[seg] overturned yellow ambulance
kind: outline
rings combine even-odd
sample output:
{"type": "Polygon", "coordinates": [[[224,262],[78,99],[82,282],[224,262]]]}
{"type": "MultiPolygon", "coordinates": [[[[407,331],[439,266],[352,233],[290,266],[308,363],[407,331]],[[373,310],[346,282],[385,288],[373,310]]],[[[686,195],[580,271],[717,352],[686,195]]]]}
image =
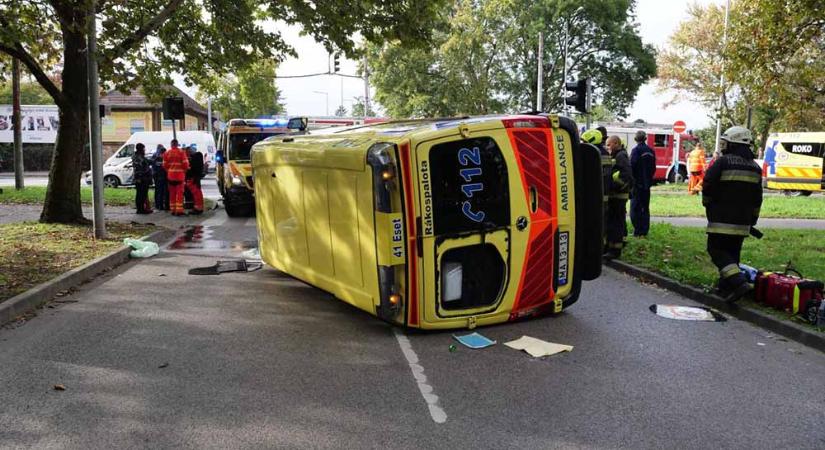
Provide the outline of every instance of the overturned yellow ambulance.
{"type": "Polygon", "coordinates": [[[600,154],[590,146],[580,146],[575,122],[559,116],[517,115],[392,122],[376,125],[326,130],[321,134],[272,138],[254,145],[252,153],[259,245],[263,260],[271,266],[333,294],[337,298],[393,324],[422,329],[469,328],[562,311],[578,299],[582,281],[595,279],[601,272],[602,195],[600,154]]]}

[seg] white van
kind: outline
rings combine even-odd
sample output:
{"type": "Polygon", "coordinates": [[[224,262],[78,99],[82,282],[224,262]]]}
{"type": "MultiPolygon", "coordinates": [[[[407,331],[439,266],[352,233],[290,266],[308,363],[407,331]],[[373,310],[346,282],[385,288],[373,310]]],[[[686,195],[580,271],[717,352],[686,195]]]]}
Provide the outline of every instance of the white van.
{"type": "MultiPolygon", "coordinates": [[[[105,187],[115,187],[133,184],[133,173],[131,161],[137,143],[143,143],[146,149],[146,157],[152,159],[158,144],[163,145],[166,149],[170,148],[173,135],[172,131],[163,131],[149,132],[135,132],[121,148],[106,160],[103,166],[103,179],[105,187]]],[[[207,131],[179,131],[176,136],[181,147],[195,146],[204,156],[204,171],[214,170],[214,160],[216,148],[214,139],[207,131]]],[[[85,177],[86,184],[92,184],[90,170],[85,177]]]]}

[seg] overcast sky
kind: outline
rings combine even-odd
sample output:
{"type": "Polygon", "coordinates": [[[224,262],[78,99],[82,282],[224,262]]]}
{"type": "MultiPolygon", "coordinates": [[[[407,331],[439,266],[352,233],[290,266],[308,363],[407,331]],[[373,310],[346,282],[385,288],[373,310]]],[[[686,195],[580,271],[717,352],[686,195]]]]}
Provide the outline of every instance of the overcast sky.
{"type": "MultiPolygon", "coordinates": [[[[354,97],[364,97],[364,85],[363,80],[325,75],[311,78],[289,79],[279,79],[278,83],[288,114],[316,116],[333,114],[341,103],[350,111],[354,97]]],[[[642,119],[648,122],[661,123],[671,123],[677,120],[685,120],[689,128],[703,128],[711,123],[706,110],[699,105],[691,102],[682,102],[665,108],[664,103],[672,97],[667,94],[660,94],[655,91],[655,83],[651,82],[641,87],[635,103],[628,112],[628,120],[642,119]]],[[[640,34],[644,42],[660,48],[665,45],[668,37],[686,16],[687,4],[692,3],[706,4],[713,3],[721,4],[724,0],[637,0],[636,11],[640,34]]],[[[291,27],[281,29],[286,41],[295,47],[299,57],[285,60],[279,68],[278,74],[282,76],[326,72],[328,67],[328,56],[325,49],[311,38],[299,36],[299,29],[291,27]]],[[[342,59],[341,73],[355,74],[356,62],[342,59]]]]}

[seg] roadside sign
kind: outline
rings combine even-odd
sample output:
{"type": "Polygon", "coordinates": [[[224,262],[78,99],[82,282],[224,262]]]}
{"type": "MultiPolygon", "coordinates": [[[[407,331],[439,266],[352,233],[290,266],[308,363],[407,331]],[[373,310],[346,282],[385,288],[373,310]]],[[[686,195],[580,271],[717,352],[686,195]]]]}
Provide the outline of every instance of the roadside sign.
{"type": "Polygon", "coordinates": [[[672,127],[673,131],[677,133],[682,133],[686,131],[686,122],[680,120],[675,122],[674,123],[672,127]]]}

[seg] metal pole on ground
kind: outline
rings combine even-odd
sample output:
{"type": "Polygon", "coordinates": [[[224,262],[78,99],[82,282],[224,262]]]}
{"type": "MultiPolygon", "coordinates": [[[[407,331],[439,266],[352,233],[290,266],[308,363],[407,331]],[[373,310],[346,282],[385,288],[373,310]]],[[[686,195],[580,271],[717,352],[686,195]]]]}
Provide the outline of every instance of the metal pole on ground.
{"type": "Polygon", "coordinates": [[[15,190],[22,190],[24,187],[24,165],[22,147],[21,112],[20,99],[20,64],[18,59],[12,57],[12,104],[13,150],[13,159],[15,179],[15,190]]]}
{"type": "Polygon", "coordinates": [[[88,20],[87,43],[88,99],[91,161],[93,176],[93,207],[94,211],[93,218],[95,237],[99,239],[107,238],[103,209],[103,183],[101,122],[99,106],[99,86],[96,41],[96,1],[92,0],[88,20]]]}

